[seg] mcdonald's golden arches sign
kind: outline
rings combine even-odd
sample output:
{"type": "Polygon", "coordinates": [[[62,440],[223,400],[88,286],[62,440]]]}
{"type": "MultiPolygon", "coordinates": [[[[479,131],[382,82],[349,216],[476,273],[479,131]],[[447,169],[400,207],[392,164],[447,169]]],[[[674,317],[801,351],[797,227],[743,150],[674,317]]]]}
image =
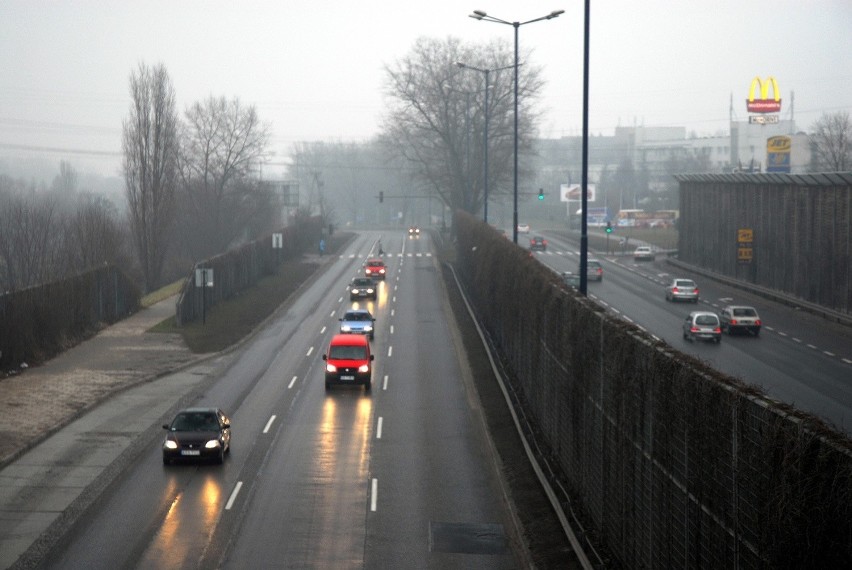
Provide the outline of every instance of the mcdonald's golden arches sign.
{"type": "Polygon", "coordinates": [[[779,112],[781,108],[781,100],[780,93],[776,79],[770,76],[762,81],[760,77],[756,77],[752,80],[747,101],[747,111],[751,113],[768,113],[779,112]],[[772,98],[769,97],[769,88],[772,87],[772,98]]]}

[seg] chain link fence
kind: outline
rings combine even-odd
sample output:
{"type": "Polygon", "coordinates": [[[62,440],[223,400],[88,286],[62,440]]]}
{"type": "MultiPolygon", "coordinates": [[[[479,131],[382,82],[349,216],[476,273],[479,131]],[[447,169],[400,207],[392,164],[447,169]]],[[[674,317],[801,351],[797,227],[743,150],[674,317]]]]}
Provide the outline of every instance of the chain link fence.
{"type": "Polygon", "coordinates": [[[141,294],[140,287],[115,266],[105,265],[73,277],[17,291],[0,294],[0,369],[7,370],[17,368],[23,363],[33,364],[42,362],[61,352],[71,343],[76,342],[94,334],[104,324],[111,324],[138,310],[141,294]]]}
{"type": "Polygon", "coordinates": [[[273,238],[271,234],[209,259],[196,263],[192,271],[185,281],[176,304],[176,321],[179,326],[202,318],[205,312],[217,304],[256,284],[259,280],[274,273],[281,263],[300,255],[311,248],[318,248],[323,230],[323,224],[320,216],[295,220],[294,224],[280,230],[281,238],[280,247],[273,247],[273,238]],[[213,285],[201,287],[196,281],[197,270],[206,270],[208,278],[212,275],[213,285]]]}
{"type": "Polygon", "coordinates": [[[768,400],[756,388],[748,387],[655,339],[634,326],[609,315],[591,301],[564,287],[558,276],[481,222],[462,212],[456,216],[457,266],[482,324],[501,355],[512,382],[545,447],[550,450],[583,512],[620,566],[628,568],[756,568],[847,567],[852,559],[852,443],[843,435],[830,430],[818,420],[768,400]]]}

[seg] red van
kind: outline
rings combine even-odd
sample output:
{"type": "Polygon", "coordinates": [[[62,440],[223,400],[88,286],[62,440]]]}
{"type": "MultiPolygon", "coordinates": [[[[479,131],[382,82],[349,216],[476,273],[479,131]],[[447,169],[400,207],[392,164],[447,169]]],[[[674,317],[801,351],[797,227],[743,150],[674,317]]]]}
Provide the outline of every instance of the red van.
{"type": "Polygon", "coordinates": [[[371,389],[372,363],[374,357],[371,353],[370,346],[367,335],[337,334],[332,337],[327,351],[321,358],[326,362],[325,377],[325,387],[327,391],[334,384],[349,384],[364,385],[367,392],[371,389]]]}

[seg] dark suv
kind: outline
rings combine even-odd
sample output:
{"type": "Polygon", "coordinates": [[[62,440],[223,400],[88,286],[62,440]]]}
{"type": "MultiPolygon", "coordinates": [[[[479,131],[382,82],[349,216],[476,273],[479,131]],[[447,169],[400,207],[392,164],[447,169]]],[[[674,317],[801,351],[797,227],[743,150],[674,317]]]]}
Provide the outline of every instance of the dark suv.
{"type": "Polygon", "coordinates": [[[546,251],[547,247],[547,240],[540,236],[536,236],[531,238],[529,248],[532,251],[546,251]]]}

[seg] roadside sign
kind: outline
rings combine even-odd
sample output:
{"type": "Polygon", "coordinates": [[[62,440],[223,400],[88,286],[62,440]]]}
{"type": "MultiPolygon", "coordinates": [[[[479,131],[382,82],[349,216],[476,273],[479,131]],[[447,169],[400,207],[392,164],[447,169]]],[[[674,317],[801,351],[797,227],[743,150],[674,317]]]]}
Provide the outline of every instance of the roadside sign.
{"type": "Polygon", "coordinates": [[[750,228],[741,228],[737,230],[737,243],[753,243],[753,230],[750,228]]]}

